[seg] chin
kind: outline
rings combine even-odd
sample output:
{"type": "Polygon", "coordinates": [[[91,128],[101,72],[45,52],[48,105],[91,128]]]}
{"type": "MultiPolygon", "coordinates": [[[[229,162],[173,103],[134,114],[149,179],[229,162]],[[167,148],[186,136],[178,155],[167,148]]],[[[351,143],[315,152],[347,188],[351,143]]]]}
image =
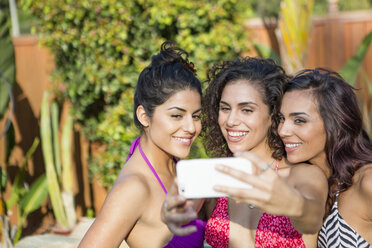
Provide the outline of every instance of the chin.
{"type": "Polygon", "coordinates": [[[295,156],[288,156],[287,154],[287,159],[290,163],[294,164],[303,162],[306,160],[297,157],[295,156]]]}
{"type": "Polygon", "coordinates": [[[178,158],[183,159],[187,157],[190,153],[190,149],[189,149],[186,151],[177,152],[173,153],[173,156],[178,158]]]}
{"type": "Polygon", "coordinates": [[[238,145],[228,145],[229,149],[232,153],[247,151],[249,149],[245,149],[245,147],[238,145]]]}

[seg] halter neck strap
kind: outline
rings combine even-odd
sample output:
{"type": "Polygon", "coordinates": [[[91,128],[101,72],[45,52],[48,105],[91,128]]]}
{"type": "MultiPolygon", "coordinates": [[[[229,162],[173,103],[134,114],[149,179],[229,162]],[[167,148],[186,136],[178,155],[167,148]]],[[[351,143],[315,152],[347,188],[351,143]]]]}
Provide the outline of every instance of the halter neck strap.
{"type": "Polygon", "coordinates": [[[137,137],[131,144],[129,151],[129,153],[126,159],[126,163],[130,158],[133,153],[134,153],[135,149],[138,145],[140,141],[140,137],[137,137]]]}
{"type": "MultiPolygon", "coordinates": [[[[126,163],[130,158],[131,156],[134,152],[137,146],[138,146],[140,153],[142,157],[154,175],[165,193],[166,195],[167,193],[167,191],[161,180],[153,167],[150,162],[147,158],[142,149],[140,143],[140,137],[137,137],[132,143],[129,150],[129,153],[126,159],[126,163]]],[[[176,161],[174,157],[173,160],[173,161],[177,162],[177,159],[176,161]]]]}
{"type": "Polygon", "coordinates": [[[147,164],[149,168],[150,168],[154,175],[157,179],[159,183],[163,189],[163,190],[167,195],[167,191],[161,180],[153,167],[150,162],[147,158],[142,149],[140,143],[138,145],[140,153],[144,160],[147,164]]]}

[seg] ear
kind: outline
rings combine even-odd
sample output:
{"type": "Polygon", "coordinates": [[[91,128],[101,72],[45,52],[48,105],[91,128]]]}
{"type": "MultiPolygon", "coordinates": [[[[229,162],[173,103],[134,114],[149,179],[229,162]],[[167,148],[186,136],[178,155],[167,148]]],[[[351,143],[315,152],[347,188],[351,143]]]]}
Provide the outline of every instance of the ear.
{"type": "Polygon", "coordinates": [[[139,105],[136,110],[136,114],[139,121],[142,125],[142,126],[147,127],[149,126],[150,122],[149,118],[143,106],[141,105],[139,105]]]}

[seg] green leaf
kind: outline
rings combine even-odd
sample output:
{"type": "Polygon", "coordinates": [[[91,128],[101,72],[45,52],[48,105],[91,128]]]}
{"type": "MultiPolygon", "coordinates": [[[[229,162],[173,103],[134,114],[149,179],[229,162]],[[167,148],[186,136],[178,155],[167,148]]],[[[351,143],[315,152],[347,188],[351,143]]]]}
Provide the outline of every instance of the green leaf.
{"type": "Polygon", "coordinates": [[[281,60],[280,57],[272,48],[265,45],[261,43],[253,42],[253,45],[256,51],[261,58],[269,58],[274,60],[277,64],[281,64],[281,60]]]}
{"type": "Polygon", "coordinates": [[[43,175],[38,178],[31,186],[29,190],[22,198],[19,203],[21,210],[23,216],[27,216],[27,215],[40,207],[48,195],[48,186],[46,176],[44,173],[43,175]]]}
{"type": "Polygon", "coordinates": [[[34,153],[36,149],[40,142],[40,139],[37,137],[35,137],[33,143],[29,149],[26,153],[26,155],[23,162],[23,166],[26,166],[27,163],[30,158],[34,153]]]}
{"type": "Polygon", "coordinates": [[[61,190],[58,179],[53,159],[52,131],[51,126],[51,120],[49,99],[50,93],[47,91],[45,91],[43,96],[41,108],[40,127],[40,131],[42,142],[42,148],[45,166],[48,185],[49,194],[53,209],[54,214],[59,224],[64,227],[68,227],[67,219],[62,200],[61,194],[61,190]]]}
{"type": "Polygon", "coordinates": [[[7,183],[7,177],[6,172],[0,165],[0,193],[3,194],[1,193],[5,192],[6,187],[7,183]]]}
{"type": "Polygon", "coordinates": [[[58,105],[54,100],[51,104],[51,119],[52,135],[52,139],[54,164],[56,168],[57,178],[59,178],[61,173],[61,164],[60,153],[59,136],[58,137],[59,130],[59,112],[58,105]]]}
{"type": "Polygon", "coordinates": [[[35,151],[40,141],[38,137],[36,137],[33,143],[27,152],[23,161],[22,165],[19,169],[14,180],[10,196],[7,200],[6,203],[8,209],[10,209],[22,196],[24,192],[24,186],[23,186],[26,169],[26,166],[28,161],[35,151]]]}
{"type": "Polygon", "coordinates": [[[351,57],[340,71],[341,76],[349,83],[354,86],[356,82],[357,74],[358,76],[359,69],[362,64],[369,47],[372,40],[372,32],[369,32],[364,38],[358,47],[356,52],[354,56],[351,57]]]}
{"type": "Polygon", "coordinates": [[[67,117],[66,117],[62,131],[61,143],[62,159],[62,172],[61,179],[63,186],[64,191],[72,192],[73,190],[73,177],[72,156],[71,151],[73,128],[73,116],[71,115],[71,111],[68,111],[67,117]]]}

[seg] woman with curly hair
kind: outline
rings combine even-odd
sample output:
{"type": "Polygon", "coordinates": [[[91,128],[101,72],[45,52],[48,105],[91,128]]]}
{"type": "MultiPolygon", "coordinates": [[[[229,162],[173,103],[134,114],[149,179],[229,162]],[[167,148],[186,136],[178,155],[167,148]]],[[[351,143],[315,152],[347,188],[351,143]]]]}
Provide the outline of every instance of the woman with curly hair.
{"type": "MultiPolygon", "coordinates": [[[[206,200],[204,205],[207,209],[208,221],[205,234],[207,243],[217,248],[236,247],[306,247],[314,247],[314,236],[302,234],[315,234],[320,230],[327,196],[327,179],[324,173],[318,166],[306,164],[291,164],[283,157],[284,148],[280,139],[277,135],[278,117],[284,87],[288,79],[283,69],[271,60],[246,57],[232,61],[225,61],[217,64],[209,71],[208,76],[209,83],[203,103],[203,134],[206,150],[212,157],[228,157],[234,154],[244,152],[243,156],[251,160],[257,171],[251,175],[236,172],[227,167],[222,166],[219,170],[232,175],[251,184],[253,189],[244,190],[219,186],[215,189],[228,194],[229,198],[223,197],[216,200],[206,200]]],[[[171,231],[177,234],[187,234],[193,231],[192,227],[182,228],[183,224],[196,217],[189,208],[181,209],[187,201],[173,192],[167,196],[162,212],[163,221],[167,223],[171,231]]]]}

